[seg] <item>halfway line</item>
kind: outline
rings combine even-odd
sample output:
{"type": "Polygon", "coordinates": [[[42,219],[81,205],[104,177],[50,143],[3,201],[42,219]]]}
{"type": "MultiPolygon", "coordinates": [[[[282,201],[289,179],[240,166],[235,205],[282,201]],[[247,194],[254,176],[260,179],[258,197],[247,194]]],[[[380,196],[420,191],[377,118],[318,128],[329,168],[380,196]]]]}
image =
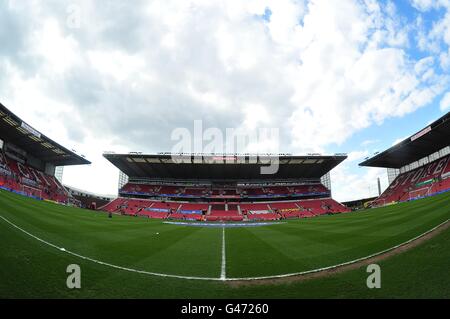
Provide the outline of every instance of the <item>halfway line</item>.
{"type": "Polygon", "coordinates": [[[225,227],[223,227],[222,230],[222,257],[221,268],[221,272],[220,279],[224,281],[226,280],[226,256],[225,232],[225,227]]]}

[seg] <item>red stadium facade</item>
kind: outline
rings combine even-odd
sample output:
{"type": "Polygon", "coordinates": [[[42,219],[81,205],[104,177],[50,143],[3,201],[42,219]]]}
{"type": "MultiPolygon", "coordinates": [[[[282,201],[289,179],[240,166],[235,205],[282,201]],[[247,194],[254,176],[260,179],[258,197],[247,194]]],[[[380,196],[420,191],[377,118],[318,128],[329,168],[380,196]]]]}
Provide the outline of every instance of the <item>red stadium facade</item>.
{"type": "Polygon", "coordinates": [[[62,146],[50,139],[33,128],[18,117],[0,103],[0,138],[1,142],[0,155],[0,188],[38,199],[55,201],[55,202],[67,204],[73,199],[67,191],[55,177],[55,167],[60,166],[90,164],[87,160],[62,146]]]}
{"type": "Polygon", "coordinates": [[[162,219],[214,221],[263,221],[296,218],[305,218],[328,214],[348,212],[350,210],[331,198],[331,191],[321,183],[321,178],[345,159],[347,155],[323,156],[295,156],[285,155],[277,157],[279,168],[275,174],[267,175],[261,174],[261,167],[268,162],[265,158],[252,163],[249,156],[212,155],[183,155],[185,159],[182,163],[178,162],[169,154],[150,155],[134,154],[120,154],[108,153],[103,156],[129,177],[129,181],[119,191],[120,197],[103,207],[105,211],[128,215],[162,219]]]}
{"type": "Polygon", "coordinates": [[[372,206],[382,206],[395,203],[413,200],[445,192],[450,191],[450,112],[417,133],[387,150],[360,164],[361,166],[384,167],[396,173],[395,177],[391,183],[381,196],[372,202],[372,206]]]}

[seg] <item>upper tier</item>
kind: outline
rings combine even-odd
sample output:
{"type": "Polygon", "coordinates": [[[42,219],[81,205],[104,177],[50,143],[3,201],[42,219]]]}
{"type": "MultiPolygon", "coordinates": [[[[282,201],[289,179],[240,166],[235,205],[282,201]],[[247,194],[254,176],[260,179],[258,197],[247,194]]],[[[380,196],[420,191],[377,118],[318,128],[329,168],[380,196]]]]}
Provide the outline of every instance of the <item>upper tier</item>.
{"type": "Polygon", "coordinates": [[[242,199],[299,198],[330,196],[330,191],[323,185],[319,183],[315,183],[299,185],[285,186],[267,186],[261,187],[239,186],[224,186],[220,187],[214,186],[188,186],[152,184],[145,184],[127,183],[120,191],[120,196],[152,197],[186,199],[212,199],[216,200],[225,199],[223,200],[233,199],[237,200],[242,199]]]}

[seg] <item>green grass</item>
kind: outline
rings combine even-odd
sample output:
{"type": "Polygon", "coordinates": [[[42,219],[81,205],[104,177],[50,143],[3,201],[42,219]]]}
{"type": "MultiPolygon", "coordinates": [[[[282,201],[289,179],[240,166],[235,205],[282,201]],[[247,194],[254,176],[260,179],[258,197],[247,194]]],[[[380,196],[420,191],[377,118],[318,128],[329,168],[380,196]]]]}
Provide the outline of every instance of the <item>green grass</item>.
{"type": "MultiPolygon", "coordinates": [[[[226,283],[167,278],[134,273],[112,268],[75,257],[44,244],[12,227],[0,219],[0,297],[5,298],[245,298],[361,298],[388,297],[405,298],[450,297],[450,232],[446,231],[416,248],[381,262],[382,272],[382,290],[369,290],[365,285],[367,274],[363,268],[328,277],[287,284],[257,285],[234,288],[226,283]],[[80,265],[82,270],[82,290],[70,290],[66,288],[66,266],[74,263],[80,265]]],[[[227,277],[243,277],[268,276],[302,271],[329,266],[369,255],[396,245],[417,236],[450,218],[450,192],[428,199],[344,215],[290,221],[285,224],[251,228],[227,228],[226,233],[227,277]]],[[[221,269],[222,228],[200,228],[164,224],[160,221],[118,216],[108,220],[107,215],[36,201],[0,190],[0,215],[32,234],[75,253],[116,265],[145,271],[187,276],[210,277],[219,278],[221,269]]]]}

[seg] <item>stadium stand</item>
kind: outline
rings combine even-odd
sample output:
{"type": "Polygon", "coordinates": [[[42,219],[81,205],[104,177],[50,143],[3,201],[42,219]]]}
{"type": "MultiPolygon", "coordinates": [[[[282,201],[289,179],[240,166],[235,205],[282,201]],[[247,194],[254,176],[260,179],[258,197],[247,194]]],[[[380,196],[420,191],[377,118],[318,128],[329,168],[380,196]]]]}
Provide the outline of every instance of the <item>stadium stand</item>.
{"type": "Polygon", "coordinates": [[[69,194],[62,184],[55,177],[55,166],[79,165],[90,164],[87,160],[55,142],[39,132],[26,123],[0,103],[0,138],[1,142],[0,155],[0,187],[6,190],[18,193],[22,195],[42,200],[49,200],[66,204],[75,204],[79,205],[79,202],[69,194]]]}
{"type": "Polygon", "coordinates": [[[180,211],[194,211],[207,212],[209,208],[209,204],[205,204],[189,203],[183,203],[180,208],[180,211]]]}
{"type": "Polygon", "coordinates": [[[69,195],[67,191],[54,176],[47,175],[44,173],[33,168],[18,162],[10,158],[8,159],[1,151],[0,159],[1,163],[0,178],[0,185],[2,187],[21,194],[36,198],[50,200],[62,203],[67,203],[69,195]]]}
{"type": "Polygon", "coordinates": [[[114,197],[110,196],[104,196],[96,194],[91,193],[86,191],[75,188],[71,186],[64,185],[64,188],[68,191],[71,196],[80,202],[80,207],[82,208],[95,210],[99,207],[102,207],[108,204],[114,197]]]}
{"type": "Polygon", "coordinates": [[[449,189],[449,178],[448,174],[450,171],[450,156],[446,156],[446,157],[436,160],[426,165],[405,173],[399,175],[381,196],[373,202],[376,205],[388,204],[395,202],[400,202],[423,197],[449,189]]]}
{"type": "Polygon", "coordinates": [[[243,216],[237,211],[216,210],[212,210],[210,214],[206,216],[206,220],[209,221],[241,221],[243,220],[243,216]]]}
{"type": "Polygon", "coordinates": [[[243,203],[239,205],[242,212],[255,211],[270,211],[270,207],[269,206],[267,203],[243,203]]]}
{"type": "MultiPolygon", "coordinates": [[[[244,165],[224,163],[212,164],[211,158],[206,154],[201,162],[192,159],[191,163],[175,163],[170,155],[162,154],[154,155],[105,153],[103,156],[129,177],[128,182],[119,191],[119,197],[103,207],[105,211],[137,216],[183,220],[236,221],[278,220],[288,218],[307,218],[327,214],[341,213],[351,211],[332,199],[330,190],[321,183],[321,178],[348,157],[343,154],[328,156],[315,155],[305,156],[281,156],[279,170],[273,175],[260,175],[261,163],[249,163],[244,165]]],[[[221,156],[214,155],[214,160],[221,156]]]]}
{"type": "Polygon", "coordinates": [[[445,115],[422,130],[385,151],[361,163],[360,166],[381,167],[389,169],[397,169],[399,173],[383,193],[370,204],[373,206],[382,206],[400,202],[408,201],[448,191],[450,190],[450,116],[450,112],[445,115]]]}
{"type": "Polygon", "coordinates": [[[201,220],[203,216],[206,221],[228,221],[255,220],[274,220],[292,218],[306,218],[326,214],[346,213],[351,210],[330,198],[288,202],[252,203],[232,203],[234,204],[201,203],[160,202],[153,200],[118,198],[100,209],[109,212],[114,212],[129,215],[144,215],[148,217],[157,216],[156,218],[183,219],[190,219],[201,220]],[[163,214],[151,214],[148,212],[159,213],[163,214]],[[224,209],[228,206],[228,210],[224,209]]]}
{"type": "Polygon", "coordinates": [[[175,186],[152,185],[128,183],[118,191],[122,195],[151,196],[165,198],[208,198],[212,199],[219,198],[226,198],[230,199],[239,198],[253,198],[258,199],[279,197],[277,198],[305,197],[319,195],[330,195],[329,190],[321,184],[316,183],[309,185],[296,185],[289,187],[281,187],[277,186],[269,187],[255,187],[253,188],[239,187],[223,189],[206,187],[207,186],[194,188],[190,187],[175,186]]]}

